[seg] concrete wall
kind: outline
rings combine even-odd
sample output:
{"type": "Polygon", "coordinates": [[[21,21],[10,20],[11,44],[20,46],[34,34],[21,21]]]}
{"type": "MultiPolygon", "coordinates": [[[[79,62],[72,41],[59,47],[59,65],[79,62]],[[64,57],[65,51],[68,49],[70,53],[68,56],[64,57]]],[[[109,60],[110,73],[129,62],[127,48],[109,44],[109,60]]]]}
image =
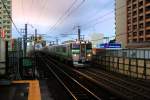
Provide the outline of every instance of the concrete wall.
{"type": "Polygon", "coordinates": [[[126,33],[127,29],[126,31],[127,27],[126,29],[127,25],[126,27],[127,23],[126,25],[127,20],[126,22],[127,18],[126,15],[127,17],[126,12],[126,0],[115,0],[115,13],[116,27],[116,41],[119,43],[121,43],[123,48],[125,48],[126,44],[126,33]]]}

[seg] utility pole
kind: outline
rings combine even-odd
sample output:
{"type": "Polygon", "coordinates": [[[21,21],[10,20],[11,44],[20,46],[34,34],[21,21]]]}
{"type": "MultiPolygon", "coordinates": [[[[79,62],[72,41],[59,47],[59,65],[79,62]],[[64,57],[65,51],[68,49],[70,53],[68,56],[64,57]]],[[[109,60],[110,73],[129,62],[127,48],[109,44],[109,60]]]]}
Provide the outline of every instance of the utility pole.
{"type": "Polygon", "coordinates": [[[56,36],[56,43],[58,46],[58,42],[59,40],[56,36]]]}
{"type": "Polygon", "coordinates": [[[9,60],[8,55],[8,40],[5,40],[5,58],[6,70],[6,75],[8,75],[8,68],[9,70],[8,65],[8,58],[9,60]]]}
{"type": "Polygon", "coordinates": [[[35,29],[35,34],[34,38],[35,36],[34,45],[34,52],[35,50],[35,45],[37,41],[37,29],[35,29]]]}
{"type": "Polygon", "coordinates": [[[25,24],[25,29],[24,42],[24,57],[26,57],[27,45],[27,24],[25,24]]]}
{"type": "Polygon", "coordinates": [[[80,26],[78,26],[78,39],[80,42],[80,26]]]}

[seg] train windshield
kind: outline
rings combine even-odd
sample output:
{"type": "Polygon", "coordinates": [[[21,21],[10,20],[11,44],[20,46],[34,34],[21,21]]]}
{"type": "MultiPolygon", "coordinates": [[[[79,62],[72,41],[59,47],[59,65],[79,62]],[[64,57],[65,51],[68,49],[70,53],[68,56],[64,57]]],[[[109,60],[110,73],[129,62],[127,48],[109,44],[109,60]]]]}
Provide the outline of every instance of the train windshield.
{"type": "Polygon", "coordinates": [[[88,49],[92,49],[92,45],[90,44],[86,44],[86,48],[88,49]]]}
{"type": "Polygon", "coordinates": [[[78,44],[72,44],[72,48],[75,49],[80,49],[80,45],[78,44]]]}

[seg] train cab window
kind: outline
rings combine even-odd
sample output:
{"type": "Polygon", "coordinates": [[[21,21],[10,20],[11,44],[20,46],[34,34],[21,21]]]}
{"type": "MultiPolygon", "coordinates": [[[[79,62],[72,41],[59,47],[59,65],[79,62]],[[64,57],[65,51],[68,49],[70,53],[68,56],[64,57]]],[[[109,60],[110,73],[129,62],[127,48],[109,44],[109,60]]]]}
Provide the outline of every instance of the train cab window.
{"type": "Polygon", "coordinates": [[[72,48],[75,49],[79,49],[80,47],[80,45],[78,44],[72,44],[72,48]]]}
{"type": "Polygon", "coordinates": [[[92,49],[92,45],[91,44],[87,44],[86,47],[88,49],[92,49]]]}

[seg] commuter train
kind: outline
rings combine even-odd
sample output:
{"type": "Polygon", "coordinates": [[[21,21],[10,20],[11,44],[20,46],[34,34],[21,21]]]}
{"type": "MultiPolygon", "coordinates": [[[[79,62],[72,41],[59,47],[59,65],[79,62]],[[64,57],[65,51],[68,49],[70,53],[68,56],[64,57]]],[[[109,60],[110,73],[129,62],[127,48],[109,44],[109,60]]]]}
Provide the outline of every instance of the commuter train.
{"type": "Polygon", "coordinates": [[[92,58],[92,46],[91,42],[87,41],[75,41],[73,42],[60,45],[58,45],[48,46],[47,49],[48,50],[47,53],[48,51],[51,55],[56,57],[60,59],[58,60],[65,61],[67,63],[71,64],[75,67],[82,67],[89,66],[91,62],[92,58]]]}

